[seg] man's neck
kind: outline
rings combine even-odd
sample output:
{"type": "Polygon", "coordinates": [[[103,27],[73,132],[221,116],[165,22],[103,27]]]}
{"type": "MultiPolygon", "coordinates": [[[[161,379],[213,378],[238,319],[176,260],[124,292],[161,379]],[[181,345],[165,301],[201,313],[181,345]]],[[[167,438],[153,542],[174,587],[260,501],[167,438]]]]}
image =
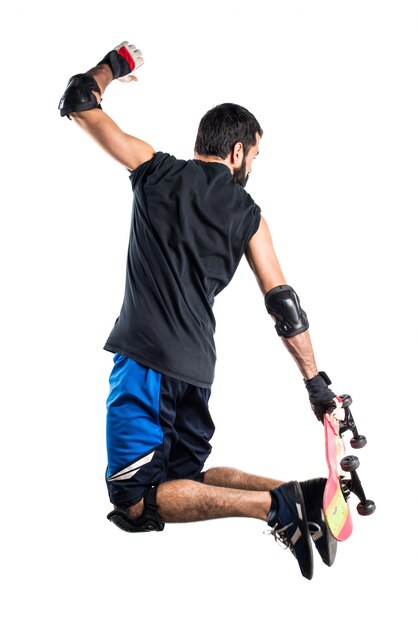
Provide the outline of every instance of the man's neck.
{"type": "Polygon", "coordinates": [[[220,157],[213,155],[204,155],[194,153],[194,159],[196,160],[200,160],[206,162],[214,162],[223,164],[228,167],[231,173],[232,175],[233,173],[233,169],[230,157],[228,156],[227,158],[223,159],[220,157]]]}

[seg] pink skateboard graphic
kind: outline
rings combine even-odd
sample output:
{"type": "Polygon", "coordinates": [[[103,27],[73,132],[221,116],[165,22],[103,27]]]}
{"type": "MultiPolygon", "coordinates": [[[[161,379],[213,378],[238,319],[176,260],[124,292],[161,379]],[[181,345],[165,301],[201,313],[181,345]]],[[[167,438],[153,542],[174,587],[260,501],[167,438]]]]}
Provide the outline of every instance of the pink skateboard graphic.
{"type": "Polygon", "coordinates": [[[344,541],[351,535],[353,524],[347,499],[351,493],[355,493],[360,501],[356,508],[359,514],[365,516],[372,514],[376,508],[373,501],[367,500],[356,470],[359,466],[359,459],[355,456],[344,456],[345,450],[342,434],[347,430],[351,430],[353,436],[350,442],[352,447],[357,449],[365,446],[367,442],[366,438],[358,433],[349,407],[352,402],[351,396],[346,395],[335,398],[336,407],[333,412],[324,414],[324,421],[326,458],[329,474],[324,492],[323,503],[325,518],[331,533],[338,541],[344,541]]]}

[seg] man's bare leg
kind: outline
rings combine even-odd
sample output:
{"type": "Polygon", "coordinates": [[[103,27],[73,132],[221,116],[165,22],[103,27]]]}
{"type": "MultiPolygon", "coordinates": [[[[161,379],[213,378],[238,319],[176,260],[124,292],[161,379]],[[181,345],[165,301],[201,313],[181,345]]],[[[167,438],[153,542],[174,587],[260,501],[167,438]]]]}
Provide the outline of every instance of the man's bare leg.
{"type": "Polygon", "coordinates": [[[281,485],[284,481],[259,476],[246,473],[236,469],[228,467],[218,467],[207,470],[204,474],[203,484],[222,487],[226,487],[236,489],[256,491],[269,491],[281,485]]]}
{"type": "Polygon", "coordinates": [[[170,522],[176,522],[199,521],[229,517],[249,517],[266,521],[271,505],[271,496],[269,492],[243,490],[226,488],[203,484],[192,480],[175,480],[162,483],[159,487],[157,493],[157,501],[159,514],[163,521],[170,522]]]}
{"type": "MultiPolygon", "coordinates": [[[[169,523],[188,522],[199,521],[229,517],[245,517],[258,519],[266,521],[271,505],[271,495],[268,489],[264,490],[235,489],[210,485],[191,480],[178,479],[159,484],[157,492],[157,502],[159,515],[162,521],[169,523]]],[[[143,511],[143,502],[141,501],[128,509],[128,513],[135,518],[140,516],[143,511]]]]}

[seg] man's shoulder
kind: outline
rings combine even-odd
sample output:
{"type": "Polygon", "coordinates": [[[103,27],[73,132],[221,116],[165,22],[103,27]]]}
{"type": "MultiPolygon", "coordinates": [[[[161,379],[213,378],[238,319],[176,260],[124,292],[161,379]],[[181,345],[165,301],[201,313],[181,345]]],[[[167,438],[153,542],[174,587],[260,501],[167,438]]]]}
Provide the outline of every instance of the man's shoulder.
{"type": "Polygon", "coordinates": [[[130,179],[133,187],[144,183],[155,176],[158,179],[172,169],[182,163],[172,155],[168,153],[160,151],[157,151],[149,160],[143,163],[136,169],[130,173],[130,179]]]}

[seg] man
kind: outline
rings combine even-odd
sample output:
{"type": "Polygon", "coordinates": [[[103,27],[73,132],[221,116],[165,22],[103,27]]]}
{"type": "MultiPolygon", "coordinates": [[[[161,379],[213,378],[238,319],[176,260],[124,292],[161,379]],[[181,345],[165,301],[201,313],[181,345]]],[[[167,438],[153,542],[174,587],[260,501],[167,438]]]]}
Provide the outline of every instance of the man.
{"type": "MultiPolygon", "coordinates": [[[[61,115],[70,117],[130,172],[134,198],[123,307],[104,348],[115,353],[107,409],[108,467],[106,477],[110,500],[115,508],[107,517],[126,532],[162,530],[165,522],[186,522],[233,516],[252,517],[267,521],[275,538],[291,549],[305,578],[313,578],[311,536],[325,564],[332,565],[337,547],[323,519],[322,501],[325,479],[285,482],[251,475],[229,468],[202,469],[209,454],[214,427],[208,408],[216,357],[214,339],[215,322],[212,309],[215,296],[229,283],[244,253],[264,295],[267,309],[276,321],[276,329],[303,375],[313,409],[319,420],[335,398],[325,373],[318,373],[308,331],[308,321],[294,290],[287,285],[273,247],[269,229],[258,207],[244,189],[263,131],[252,113],[235,104],[222,104],[207,112],[200,122],[193,160],[185,161],[155,150],[149,144],[122,131],[102,110],[99,101],[112,79],[137,80],[130,72],[143,64],[142,53],[126,41],[106,55],[91,71],[71,77],[59,106],[61,115]]],[[[240,308],[245,316],[245,302],[240,308]]]]}

